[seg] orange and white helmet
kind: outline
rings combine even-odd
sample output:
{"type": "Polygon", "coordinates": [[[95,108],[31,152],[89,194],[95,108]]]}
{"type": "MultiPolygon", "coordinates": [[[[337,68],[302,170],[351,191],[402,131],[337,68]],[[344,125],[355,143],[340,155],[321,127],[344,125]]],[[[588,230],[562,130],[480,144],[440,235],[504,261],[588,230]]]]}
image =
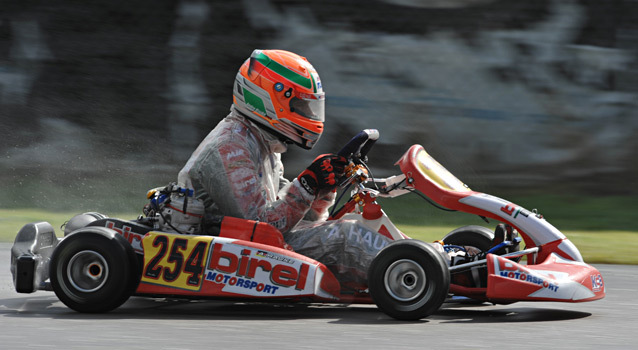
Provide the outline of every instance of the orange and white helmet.
{"type": "Polygon", "coordinates": [[[245,61],[237,73],[233,91],[233,102],[236,109],[243,114],[274,132],[286,141],[292,142],[306,149],[311,149],[318,140],[323,131],[325,108],[325,96],[319,76],[313,66],[303,57],[288,51],[278,50],[254,50],[250,58],[245,61]]]}

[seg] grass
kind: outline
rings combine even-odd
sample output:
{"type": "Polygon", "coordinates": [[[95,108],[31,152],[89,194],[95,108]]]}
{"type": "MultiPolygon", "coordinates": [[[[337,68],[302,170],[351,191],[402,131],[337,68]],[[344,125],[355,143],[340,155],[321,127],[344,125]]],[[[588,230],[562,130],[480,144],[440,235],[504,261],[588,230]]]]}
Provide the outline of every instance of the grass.
{"type": "MultiPolygon", "coordinates": [[[[586,261],[590,263],[609,263],[638,264],[638,223],[635,219],[638,208],[638,202],[631,196],[588,197],[572,195],[521,195],[510,197],[512,201],[528,209],[539,208],[546,219],[560,230],[578,247],[586,261]]],[[[410,237],[430,242],[442,238],[445,234],[458,227],[466,225],[482,225],[492,229],[498,224],[492,221],[488,224],[478,217],[463,213],[449,213],[434,208],[417,196],[404,196],[400,198],[379,200],[383,207],[395,224],[410,237]]],[[[63,223],[79,212],[61,212],[42,209],[0,209],[0,242],[12,242],[19,229],[28,222],[49,221],[56,230],[56,234],[62,237],[62,230],[57,230],[63,223]]],[[[139,213],[135,212],[125,213],[104,213],[112,217],[135,218],[139,213]]]]}

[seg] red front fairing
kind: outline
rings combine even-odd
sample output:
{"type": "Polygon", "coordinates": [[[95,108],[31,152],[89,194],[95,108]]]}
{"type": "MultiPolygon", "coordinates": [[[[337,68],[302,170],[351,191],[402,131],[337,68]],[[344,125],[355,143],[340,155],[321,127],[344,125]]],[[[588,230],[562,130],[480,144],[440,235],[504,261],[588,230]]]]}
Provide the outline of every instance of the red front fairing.
{"type": "Polygon", "coordinates": [[[136,294],[185,296],[206,298],[214,297],[265,299],[295,299],[330,300],[335,301],[339,300],[340,285],[332,273],[321,263],[288,250],[259,243],[230,238],[206,236],[191,236],[154,232],[150,232],[143,238],[144,260],[141,280],[136,294]]]}
{"type": "Polygon", "coordinates": [[[397,163],[400,167],[401,171],[406,175],[409,184],[444,207],[463,211],[465,209],[471,212],[477,209],[461,204],[459,200],[476,193],[469,188],[427,153],[421,145],[413,145],[402,157],[397,163]]]}
{"type": "Polygon", "coordinates": [[[414,145],[406,152],[398,162],[410,186],[418,190],[443,207],[488,218],[494,219],[507,224],[516,229],[524,239],[526,248],[542,247],[539,256],[539,261],[544,261],[550,253],[556,253],[567,259],[583,262],[581,254],[575,246],[557,229],[545,220],[540,214],[531,212],[518,205],[497,197],[471,190],[427,153],[421,145],[414,145]]]}
{"type": "Polygon", "coordinates": [[[487,299],[494,302],[529,301],[545,301],[578,302],[591,301],[603,298],[605,294],[605,287],[601,274],[596,268],[581,262],[564,259],[555,254],[551,254],[544,262],[536,265],[522,265],[508,259],[488,253],[487,259],[488,267],[488,275],[486,295],[487,299]]]}

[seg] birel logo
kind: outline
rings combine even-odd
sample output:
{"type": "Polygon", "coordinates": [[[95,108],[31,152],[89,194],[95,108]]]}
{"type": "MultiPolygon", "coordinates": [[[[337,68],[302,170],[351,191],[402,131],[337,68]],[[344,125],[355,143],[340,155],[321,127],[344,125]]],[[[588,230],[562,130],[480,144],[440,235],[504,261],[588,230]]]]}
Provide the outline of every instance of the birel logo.
{"type": "Polygon", "coordinates": [[[592,291],[597,292],[599,292],[603,290],[604,284],[602,276],[599,274],[597,275],[591,275],[592,289],[592,291]]]}
{"type": "Polygon", "coordinates": [[[518,280],[524,282],[535,284],[551,291],[556,292],[558,291],[559,287],[557,284],[549,282],[549,281],[539,276],[534,275],[531,271],[521,268],[521,269],[516,265],[504,259],[498,259],[498,269],[497,273],[502,277],[518,280]]]}
{"type": "Polygon", "coordinates": [[[129,240],[128,241],[134,249],[134,250],[139,252],[143,252],[141,244],[142,238],[143,240],[143,235],[136,233],[132,232],[132,228],[125,225],[121,228],[116,227],[114,221],[107,221],[106,227],[115,231],[126,239],[129,240]]]}
{"type": "MultiPolygon", "coordinates": [[[[293,266],[280,264],[274,264],[267,260],[250,257],[252,250],[246,248],[241,250],[240,256],[228,251],[223,251],[223,245],[218,243],[213,246],[212,254],[207,268],[208,272],[206,278],[207,280],[232,286],[240,287],[259,292],[274,295],[279,288],[288,288],[293,287],[298,290],[303,290],[306,286],[309,265],[302,263],[298,269],[293,266]],[[258,281],[254,281],[255,277],[267,273],[271,283],[262,283],[258,281]]],[[[263,256],[263,251],[259,254],[263,256]]]]}

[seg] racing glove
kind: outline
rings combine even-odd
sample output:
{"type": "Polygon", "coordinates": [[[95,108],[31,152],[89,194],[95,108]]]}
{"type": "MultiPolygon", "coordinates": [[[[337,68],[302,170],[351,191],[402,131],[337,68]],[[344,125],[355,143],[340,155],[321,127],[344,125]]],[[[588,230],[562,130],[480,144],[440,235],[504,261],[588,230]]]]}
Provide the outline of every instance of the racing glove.
{"type": "Polygon", "coordinates": [[[347,166],[348,162],[345,157],[334,154],[324,154],[317,157],[308,168],[301,173],[297,178],[298,181],[307,192],[314,196],[321,190],[334,190],[338,184],[339,179],[344,176],[345,167],[347,166]]]}

